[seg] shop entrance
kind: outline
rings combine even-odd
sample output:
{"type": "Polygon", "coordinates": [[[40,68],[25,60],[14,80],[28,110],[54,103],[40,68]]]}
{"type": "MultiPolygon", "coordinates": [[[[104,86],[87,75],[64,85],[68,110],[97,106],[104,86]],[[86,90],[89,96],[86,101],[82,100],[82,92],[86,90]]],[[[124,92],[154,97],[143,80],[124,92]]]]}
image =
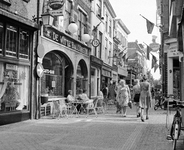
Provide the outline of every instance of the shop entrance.
{"type": "Polygon", "coordinates": [[[73,72],[73,67],[71,62],[67,56],[65,55],[67,54],[62,53],[59,51],[51,51],[44,56],[43,61],[44,74],[41,78],[41,95],[56,96],[67,96],[67,92],[70,88],[71,89],[72,76],[73,72]]]}

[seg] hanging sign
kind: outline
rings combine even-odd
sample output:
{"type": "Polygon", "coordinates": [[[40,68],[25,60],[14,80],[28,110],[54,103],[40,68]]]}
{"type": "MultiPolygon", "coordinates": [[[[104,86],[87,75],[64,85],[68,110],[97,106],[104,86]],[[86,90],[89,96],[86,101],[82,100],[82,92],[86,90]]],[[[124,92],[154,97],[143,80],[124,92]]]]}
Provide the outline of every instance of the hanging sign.
{"type": "Polygon", "coordinates": [[[98,47],[100,45],[100,41],[97,39],[93,39],[92,44],[94,47],[98,47]]]}
{"type": "Polygon", "coordinates": [[[54,10],[60,9],[64,4],[65,2],[65,0],[49,0],[49,7],[53,9],[54,10]]]}
{"type": "Polygon", "coordinates": [[[38,63],[36,69],[37,75],[41,78],[42,77],[44,73],[44,69],[41,63],[38,63]]]}

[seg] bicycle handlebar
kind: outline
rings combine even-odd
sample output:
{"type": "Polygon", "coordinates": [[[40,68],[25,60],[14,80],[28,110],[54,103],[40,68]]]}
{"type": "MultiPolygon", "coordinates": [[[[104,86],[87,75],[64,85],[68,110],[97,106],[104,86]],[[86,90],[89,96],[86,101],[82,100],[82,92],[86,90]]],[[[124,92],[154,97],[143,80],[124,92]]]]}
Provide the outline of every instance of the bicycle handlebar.
{"type": "Polygon", "coordinates": [[[180,101],[180,100],[173,99],[173,101],[178,102],[172,106],[174,107],[177,107],[184,108],[184,101],[180,101]]]}

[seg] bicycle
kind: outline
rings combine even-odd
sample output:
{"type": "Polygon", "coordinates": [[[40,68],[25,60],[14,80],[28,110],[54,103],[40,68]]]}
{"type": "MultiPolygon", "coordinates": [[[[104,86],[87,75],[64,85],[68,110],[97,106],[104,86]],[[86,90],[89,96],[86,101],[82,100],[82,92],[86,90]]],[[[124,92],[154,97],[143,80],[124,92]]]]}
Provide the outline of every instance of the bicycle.
{"type": "Polygon", "coordinates": [[[160,107],[161,109],[165,109],[164,108],[166,101],[165,97],[161,96],[157,97],[156,96],[155,101],[154,109],[155,111],[160,107]]]}
{"type": "Polygon", "coordinates": [[[169,140],[173,140],[173,150],[176,150],[176,147],[177,141],[179,138],[181,130],[184,130],[184,127],[182,126],[182,122],[181,109],[184,108],[184,101],[175,100],[173,99],[174,102],[176,102],[173,106],[173,108],[176,108],[176,113],[174,114],[173,121],[171,126],[170,135],[167,136],[168,141],[169,140]]]}

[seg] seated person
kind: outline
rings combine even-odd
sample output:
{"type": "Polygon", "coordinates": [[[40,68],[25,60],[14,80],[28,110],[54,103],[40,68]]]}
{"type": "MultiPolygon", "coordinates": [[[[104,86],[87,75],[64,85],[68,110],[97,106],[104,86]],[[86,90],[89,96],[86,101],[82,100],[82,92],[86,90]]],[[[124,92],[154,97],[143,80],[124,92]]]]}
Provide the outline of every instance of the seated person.
{"type": "Polygon", "coordinates": [[[81,108],[82,105],[85,110],[89,104],[93,104],[93,100],[89,99],[89,98],[86,93],[86,90],[84,90],[80,89],[79,91],[78,100],[83,102],[86,104],[82,104],[77,106],[77,110],[80,110],[81,108]]]}
{"type": "Polygon", "coordinates": [[[79,99],[86,103],[90,103],[94,101],[90,99],[89,98],[86,93],[86,90],[82,90],[81,88],[81,91],[83,91],[82,94],[79,94],[79,99]]]}
{"type": "Polygon", "coordinates": [[[72,95],[72,90],[68,90],[68,95],[66,101],[68,103],[75,101],[75,99],[72,95]]]}

